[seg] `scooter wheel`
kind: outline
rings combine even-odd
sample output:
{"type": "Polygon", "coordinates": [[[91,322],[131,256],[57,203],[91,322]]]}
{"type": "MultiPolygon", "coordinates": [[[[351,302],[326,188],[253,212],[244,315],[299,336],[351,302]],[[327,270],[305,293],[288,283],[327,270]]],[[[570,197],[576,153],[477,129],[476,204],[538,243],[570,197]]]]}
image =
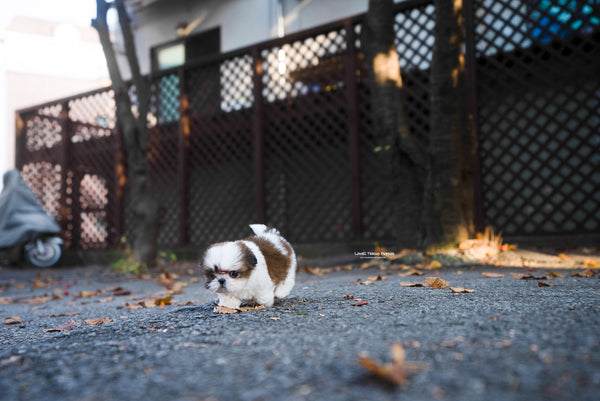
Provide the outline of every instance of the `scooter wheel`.
{"type": "Polygon", "coordinates": [[[61,245],[55,242],[41,240],[37,240],[25,246],[25,254],[27,261],[38,267],[49,267],[55,264],[60,259],[62,251],[61,249],[61,245]]]}

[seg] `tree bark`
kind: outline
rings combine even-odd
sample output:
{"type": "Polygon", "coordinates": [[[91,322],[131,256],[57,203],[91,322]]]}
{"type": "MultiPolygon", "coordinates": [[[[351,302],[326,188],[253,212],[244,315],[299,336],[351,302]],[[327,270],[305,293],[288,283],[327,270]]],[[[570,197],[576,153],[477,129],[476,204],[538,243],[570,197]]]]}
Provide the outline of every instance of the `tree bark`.
{"type": "Polygon", "coordinates": [[[369,7],[363,27],[363,46],[368,64],[371,111],[371,119],[373,123],[373,130],[379,150],[377,154],[382,167],[381,175],[392,196],[391,211],[397,246],[412,247],[418,246],[421,209],[423,187],[422,180],[425,164],[424,148],[410,131],[407,123],[402,96],[402,79],[395,42],[393,0],[369,0],[369,7]]]}
{"type": "Polygon", "coordinates": [[[104,0],[97,0],[97,17],[92,22],[92,26],[97,30],[107,63],[115,98],[117,120],[122,133],[127,156],[128,172],[129,196],[133,218],[133,224],[134,238],[129,239],[135,256],[139,263],[150,265],[156,258],[158,222],[158,204],[153,197],[148,182],[148,166],[146,154],[147,122],[147,117],[150,95],[147,81],[141,75],[128,16],[122,0],[117,0],[113,3],[109,3],[104,0]],[[117,61],[115,51],[110,40],[106,16],[111,4],[116,6],[124,39],[126,52],[138,100],[138,117],[134,117],[128,86],[123,80],[117,61]]]}
{"type": "Polygon", "coordinates": [[[427,174],[424,197],[423,219],[425,230],[424,245],[429,247],[447,245],[466,239],[474,233],[473,218],[474,203],[473,196],[473,168],[475,160],[476,140],[472,123],[467,117],[466,109],[465,68],[463,50],[464,36],[462,0],[449,1],[435,0],[435,40],[431,70],[431,128],[427,165],[427,174]]]}

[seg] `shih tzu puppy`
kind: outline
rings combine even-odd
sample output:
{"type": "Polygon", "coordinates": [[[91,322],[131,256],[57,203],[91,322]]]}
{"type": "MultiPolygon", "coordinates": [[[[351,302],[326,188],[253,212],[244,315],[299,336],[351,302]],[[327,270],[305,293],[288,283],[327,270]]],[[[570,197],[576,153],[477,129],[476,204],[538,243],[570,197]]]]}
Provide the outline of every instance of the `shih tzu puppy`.
{"type": "Polygon", "coordinates": [[[210,292],[217,293],[219,300],[217,305],[238,309],[243,301],[254,301],[267,307],[272,306],[275,298],[282,298],[288,295],[294,287],[297,262],[295,252],[291,246],[276,229],[268,227],[262,224],[249,225],[255,235],[242,240],[213,244],[206,250],[201,263],[202,270],[207,278],[206,287],[210,292]]]}

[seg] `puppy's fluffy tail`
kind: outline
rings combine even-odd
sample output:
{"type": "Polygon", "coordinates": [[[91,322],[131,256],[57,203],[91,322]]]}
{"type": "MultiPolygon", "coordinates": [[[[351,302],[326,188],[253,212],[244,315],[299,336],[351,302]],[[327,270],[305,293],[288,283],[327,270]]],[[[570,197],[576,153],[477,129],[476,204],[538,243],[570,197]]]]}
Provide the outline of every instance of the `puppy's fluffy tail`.
{"type": "Polygon", "coordinates": [[[251,224],[249,226],[255,234],[256,235],[260,235],[266,233],[270,233],[280,235],[279,231],[275,228],[269,227],[263,224],[251,224]]]}

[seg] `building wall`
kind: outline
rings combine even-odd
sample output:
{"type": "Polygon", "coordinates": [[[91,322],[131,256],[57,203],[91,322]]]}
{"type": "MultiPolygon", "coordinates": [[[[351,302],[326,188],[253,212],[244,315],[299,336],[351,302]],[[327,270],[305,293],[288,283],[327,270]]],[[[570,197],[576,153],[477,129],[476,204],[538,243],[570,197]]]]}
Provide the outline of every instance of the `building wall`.
{"type": "MultiPolygon", "coordinates": [[[[205,18],[191,34],[197,33],[220,26],[221,30],[221,50],[225,52],[278,37],[277,23],[279,0],[210,0],[204,1],[172,0],[170,1],[156,1],[134,12],[133,19],[138,56],[143,73],[150,72],[150,48],[157,45],[177,39],[176,27],[183,23],[189,23],[206,12],[205,18]]],[[[367,11],[368,0],[283,0],[283,7],[285,22],[285,35],[367,11]]],[[[120,57],[123,65],[124,58],[120,57]]]]}
{"type": "Polygon", "coordinates": [[[16,17],[0,36],[0,143],[7,145],[0,147],[0,174],[14,166],[15,132],[15,111],[19,109],[109,85],[105,59],[95,31],[91,28],[21,17],[16,17]]]}

